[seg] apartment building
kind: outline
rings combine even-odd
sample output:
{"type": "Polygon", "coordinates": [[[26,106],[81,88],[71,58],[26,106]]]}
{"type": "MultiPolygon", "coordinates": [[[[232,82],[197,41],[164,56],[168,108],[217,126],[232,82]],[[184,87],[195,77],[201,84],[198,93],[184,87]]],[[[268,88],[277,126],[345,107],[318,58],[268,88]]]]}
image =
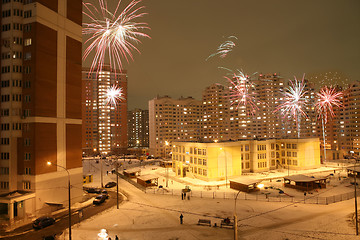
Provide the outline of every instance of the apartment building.
{"type": "Polygon", "coordinates": [[[1,139],[0,150],[1,154],[0,165],[0,213],[13,223],[20,219],[27,220],[34,216],[50,211],[54,208],[68,205],[67,184],[69,178],[71,183],[71,203],[82,200],[81,122],[81,96],[82,2],[78,0],[1,0],[1,101],[0,105],[1,139]],[[51,167],[46,162],[52,162],[51,167]]]}
{"type": "Polygon", "coordinates": [[[82,143],[83,153],[87,155],[102,154],[104,155],[112,153],[122,153],[126,151],[128,143],[127,138],[127,72],[124,70],[121,71],[117,70],[111,70],[109,66],[104,66],[102,70],[97,73],[89,72],[90,68],[83,68],[82,75],[82,85],[83,89],[82,94],[82,113],[83,125],[82,132],[83,136],[82,143]],[[107,91],[114,86],[121,89],[122,93],[122,98],[115,105],[107,102],[107,91]]]}
{"type": "Polygon", "coordinates": [[[305,139],[279,139],[227,141],[214,143],[184,142],[177,142],[173,143],[172,154],[173,165],[172,166],[173,171],[180,177],[191,177],[201,179],[207,181],[213,181],[226,180],[240,176],[244,173],[253,172],[262,172],[277,169],[288,169],[299,170],[320,167],[320,142],[318,138],[309,138],[305,139]]]}
{"type": "Polygon", "coordinates": [[[149,136],[150,154],[157,156],[167,157],[169,153],[167,149],[173,142],[178,141],[198,140],[200,138],[200,134],[202,114],[202,105],[201,101],[196,100],[191,97],[175,99],[173,99],[168,96],[162,96],[164,97],[157,96],[157,97],[149,101],[149,136]]]}
{"type": "Polygon", "coordinates": [[[217,84],[212,84],[203,91],[202,98],[202,106],[203,112],[201,130],[201,137],[206,141],[210,141],[229,140],[230,129],[229,128],[230,124],[228,115],[228,111],[230,106],[229,97],[229,89],[223,85],[217,84]]]}
{"type": "Polygon", "coordinates": [[[340,127],[339,137],[342,137],[338,140],[340,150],[342,155],[348,155],[352,153],[358,156],[360,155],[360,136],[359,138],[360,127],[360,82],[356,81],[348,85],[348,88],[344,90],[343,106],[340,112],[340,127]]]}
{"type": "Polygon", "coordinates": [[[149,146],[149,111],[147,110],[137,109],[136,107],[136,109],[129,111],[128,112],[128,147],[131,148],[148,148],[149,146]]]}

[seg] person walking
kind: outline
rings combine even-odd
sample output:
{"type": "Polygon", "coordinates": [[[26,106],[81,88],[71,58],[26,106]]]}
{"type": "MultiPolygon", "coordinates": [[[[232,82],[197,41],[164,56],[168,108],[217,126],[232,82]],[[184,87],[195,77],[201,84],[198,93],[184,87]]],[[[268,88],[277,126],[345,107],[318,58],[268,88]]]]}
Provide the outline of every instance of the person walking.
{"type": "Polygon", "coordinates": [[[115,236],[115,240],[119,240],[118,236],[116,234],[115,236]]]}
{"type": "Polygon", "coordinates": [[[184,200],[184,193],[182,193],[181,196],[182,196],[182,200],[184,200]]]}
{"type": "Polygon", "coordinates": [[[180,218],[180,224],[183,224],[183,215],[181,213],[180,218]]]}

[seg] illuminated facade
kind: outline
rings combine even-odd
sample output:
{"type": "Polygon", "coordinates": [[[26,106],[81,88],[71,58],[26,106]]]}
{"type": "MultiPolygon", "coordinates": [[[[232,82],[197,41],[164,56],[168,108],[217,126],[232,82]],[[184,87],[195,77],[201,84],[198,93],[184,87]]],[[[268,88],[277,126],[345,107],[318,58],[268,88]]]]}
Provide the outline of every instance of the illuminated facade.
{"type": "Polygon", "coordinates": [[[173,169],[177,176],[186,177],[192,177],[208,181],[215,181],[228,179],[240,176],[244,173],[249,172],[263,172],[276,169],[288,169],[299,170],[320,167],[320,142],[318,138],[309,138],[305,139],[280,139],[258,140],[249,140],[233,141],[213,143],[185,142],[174,142],[172,151],[173,169]]]}
{"type": "Polygon", "coordinates": [[[2,15],[1,20],[2,29],[1,34],[1,142],[0,149],[1,153],[0,170],[0,214],[11,222],[15,222],[20,219],[25,223],[41,213],[48,213],[51,209],[50,204],[58,206],[68,206],[67,184],[68,176],[71,180],[71,199],[73,203],[82,200],[82,170],[81,147],[81,104],[82,6],[82,0],[61,0],[55,1],[47,0],[35,1],[2,1],[1,6],[2,15]],[[47,165],[48,161],[53,162],[51,166],[47,165]]]}
{"type": "Polygon", "coordinates": [[[128,147],[131,148],[140,148],[149,147],[149,111],[147,110],[135,109],[131,111],[128,111],[128,147]]]}
{"type": "Polygon", "coordinates": [[[173,99],[167,96],[162,97],[157,97],[149,101],[149,140],[150,154],[157,156],[168,156],[169,151],[167,151],[168,145],[175,141],[179,141],[198,140],[200,136],[202,109],[202,102],[189,97],[187,98],[173,99]]]}
{"type": "Polygon", "coordinates": [[[347,155],[352,151],[359,156],[360,154],[360,82],[359,81],[349,84],[348,88],[344,91],[343,106],[340,112],[340,121],[339,126],[340,132],[339,137],[342,137],[338,140],[339,142],[339,148],[342,154],[347,155]]]}
{"type": "Polygon", "coordinates": [[[127,74],[124,70],[120,73],[118,72],[112,72],[108,66],[106,66],[98,73],[89,73],[89,68],[83,68],[82,76],[83,78],[82,102],[83,136],[82,142],[83,152],[88,155],[97,154],[104,154],[124,152],[127,148],[127,74]],[[119,101],[116,106],[106,104],[106,93],[109,87],[115,85],[123,89],[122,90],[124,100],[119,101]]]}
{"type": "Polygon", "coordinates": [[[218,84],[214,84],[204,89],[202,96],[202,108],[203,110],[201,136],[205,141],[209,141],[228,140],[230,132],[229,129],[229,120],[228,116],[229,102],[229,97],[228,99],[229,92],[228,88],[222,85],[218,84]]]}
{"type": "MultiPolygon", "coordinates": [[[[238,120],[237,121],[239,127],[232,130],[232,132],[237,132],[238,138],[234,139],[275,138],[283,138],[287,137],[283,119],[279,112],[276,111],[282,100],[283,96],[282,92],[284,91],[284,80],[275,73],[271,74],[259,74],[257,78],[253,82],[256,88],[250,90],[256,100],[256,109],[253,113],[249,106],[239,106],[237,113],[238,120]]],[[[237,104],[233,102],[232,106],[236,106],[237,104]]],[[[230,118],[235,120],[235,116],[230,118]]],[[[235,124],[231,124],[231,126],[236,126],[235,124]]]]}

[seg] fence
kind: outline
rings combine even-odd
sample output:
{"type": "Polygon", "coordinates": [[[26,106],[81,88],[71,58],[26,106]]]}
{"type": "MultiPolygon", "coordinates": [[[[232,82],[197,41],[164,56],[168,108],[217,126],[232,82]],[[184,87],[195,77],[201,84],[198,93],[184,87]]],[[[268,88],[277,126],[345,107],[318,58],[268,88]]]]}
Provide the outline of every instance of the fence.
{"type": "MultiPolygon", "coordinates": [[[[312,196],[296,197],[289,196],[285,195],[271,196],[265,194],[261,194],[255,193],[254,194],[244,193],[239,194],[237,199],[240,200],[267,201],[265,202],[294,202],[310,204],[317,204],[326,205],[342,201],[348,200],[354,198],[354,192],[350,192],[342,194],[325,197],[312,196]]],[[[203,198],[222,199],[235,199],[238,192],[232,192],[210,191],[192,191],[187,193],[187,197],[189,193],[191,197],[203,198]]],[[[161,188],[152,188],[148,189],[145,189],[145,193],[150,194],[170,195],[177,196],[181,196],[183,190],[179,189],[169,189],[169,190],[161,188]]]]}

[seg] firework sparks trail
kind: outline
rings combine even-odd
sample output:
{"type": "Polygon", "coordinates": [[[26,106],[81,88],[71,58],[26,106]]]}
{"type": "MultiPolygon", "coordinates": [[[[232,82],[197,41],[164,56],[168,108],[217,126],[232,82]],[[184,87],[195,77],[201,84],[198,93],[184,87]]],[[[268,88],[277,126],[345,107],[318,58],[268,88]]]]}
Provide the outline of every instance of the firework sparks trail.
{"type": "Polygon", "coordinates": [[[253,114],[258,110],[258,108],[256,104],[256,98],[254,94],[255,92],[255,86],[252,82],[250,76],[246,75],[242,72],[243,71],[238,70],[236,71],[238,72],[232,73],[231,78],[229,77],[224,76],[229,82],[231,85],[229,98],[230,96],[231,105],[237,104],[236,105],[237,110],[240,106],[250,107],[250,113],[253,114]]]}
{"type": "Polygon", "coordinates": [[[342,105],[340,99],[341,98],[343,94],[341,91],[337,91],[335,87],[330,87],[324,86],[326,87],[321,88],[319,93],[317,93],[317,96],[318,100],[315,105],[315,108],[319,119],[323,119],[326,124],[327,122],[329,117],[333,117],[335,116],[334,111],[334,107],[341,107],[342,105]]]}
{"type": "Polygon", "coordinates": [[[122,88],[117,87],[119,86],[114,85],[108,88],[106,93],[105,94],[105,101],[104,101],[106,105],[111,105],[116,107],[118,102],[125,99],[123,96],[122,88]]]}
{"type": "Polygon", "coordinates": [[[89,46],[85,50],[83,56],[83,60],[87,59],[92,51],[95,53],[90,69],[90,73],[94,71],[99,72],[102,68],[105,62],[106,55],[108,55],[111,69],[122,69],[122,59],[124,59],[128,62],[133,59],[132,51],[140,52],[135,45],[141,43],[139,37],[150,38],[148,35],[142,32],[143,30],[150,29],[146,23],[136,22],[134,21],[142,17],[147,14],[142,11],[144,6],[137,7],[141,0],[134,0],[119,13],[118,11],[120,6],[121,0],[118,3],[113,13],[108,10],[107,1],[105,0],[99,0],[100,9],[96,8],[92,3],[83,2],[83,14],[90,19],[90,23],[83,23],[83,28],[82,32],[84,36],[90,36],[84,43],[89,46]]]}
{"type": "Polygon", "coordinates": [[[297,118],[302,116],[306,118],[307,118],[307,114],[306,113],[303,109],[304,109],[308,101],[305,97],[306,91],[304,90],[305,86],[304,78],[300,81],[298,81],[295,76],[295,80],[293,81],[290,80],[290,85],[287,89],[286,87],[286,91],[284,94],[284,102],[274,111],[279,111],[279,109],[284,116],[288,116],[289,115],[295,119],[299,119],[297,118]]]}
{"type": "Polygon", "coordinates": [[[342,97],[343,93],[339,91],[337,91],[335,87],[330,87],[324,86],[326,87],[321,88],[319,93],[317,93],[317,96],[318,100],[315,105],[315,109],[317,113],[318,117],[322,122],[323,139],[324,159],[324,163],[326,160],[326,143],[325,126],[324,126],[327,122],[329,117],[332,117],[331,118],[335,116],[333,107],[341,107],[342,105],[340,99],[342,97]]]}
{"type": "Polygon", "coordinates": [[[304,80],[305,74],[300,82],[299,82],[295,76],[293,81],[290,80],[290,86],[288,87],[284,93],[284,101],[275,111],[275,112],[280,110],[284,117],[289,116],[295,120],[297,127],[298,137],[300,137],[300,123],[301,117],[309,118],[307,114],[304,110],[307,104],[308,104],[308,100],[305,98],[305,94],[308,92],[304,90],[306,85],[304,80]]]}
{"type": "MultiPolygon", "coordinates": [[[[231,52],[236,45],[233,41],[229,40],[228,40],[223,43],[217,48],[217,52],[212,54],[208,57],[207,57],[206,61],[210,58],[215,56],[218,55],[222,58],[225,58],[229,52],[231,52]]],[[[228,39],[233,38],[238,39],[234,36],[229,36],[228,39]]]]}

